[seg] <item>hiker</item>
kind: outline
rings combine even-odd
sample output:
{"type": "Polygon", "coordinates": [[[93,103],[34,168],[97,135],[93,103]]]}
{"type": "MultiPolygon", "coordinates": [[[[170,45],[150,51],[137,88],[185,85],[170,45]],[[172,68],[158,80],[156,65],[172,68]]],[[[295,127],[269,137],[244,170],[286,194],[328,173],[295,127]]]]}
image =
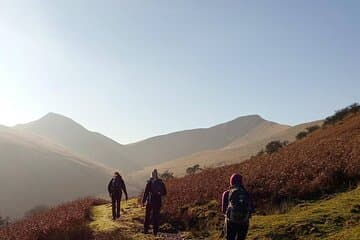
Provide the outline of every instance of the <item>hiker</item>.
{"type": "Polygon", "coordinates": [[[153,234],[156,236],[158,232],[159,226],[160,211],[162,203],[162,197],[166,195],[166,188],[164,182],[158,177],[158,173],[156,169],[154,169],[151,175],[151,177],[147,182],[143,196],[142,203],[144,207],[146,204],[146,210],[144,226],[144,233],[147,234],[149,229],[150,219],[152,219],[153,230],[153,234]]]}
{"type": "Polygon", "coordinates": [[[115,172],[113,177],[110,181],[108,185],[108,190],[110,197],[112,201],[112,212],[113,220],[120,218],[120,204],[122,196],[122,192],[124,192],[126,200],[128,200],[128,196],[126,188],[124,181],[119,173],[120,172],[115,172]]]}
{"type": "Polygon", "coordinates": [[[251,218],[251,214],[254,212],[254,208],[252,200],[250,195],[243,186],[242,175],[234,173],[230,178],[230,189],[224,192],[222,196],[222,211],[225,215],[224,231],[227,240],[245,240],[246,238],[249,226],[249,219],[251,218]]]}

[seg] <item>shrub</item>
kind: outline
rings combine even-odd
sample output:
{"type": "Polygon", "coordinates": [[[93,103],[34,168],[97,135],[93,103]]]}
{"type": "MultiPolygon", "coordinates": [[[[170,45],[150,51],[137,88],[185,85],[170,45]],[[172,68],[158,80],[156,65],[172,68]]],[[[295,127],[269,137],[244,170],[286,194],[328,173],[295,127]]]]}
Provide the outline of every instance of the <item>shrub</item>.
{"type": "Polygon", "coordinates": [[[26,218],[27,217],[37,214],[44,212],[49,209],[49,207],[45,205],[40,205],[36,206],[25,213],[26,218]]]}
{"type": "Polygon", "coordinates": [[[335,112],[335,114],[326,118],[323,124],[323,126],[329,125],[330,124],[334,124],[342,120],[348,115],[354,113],[356,113],[360,111],[360,105],[357,103],[355,103],[351,105],[335,112]]]}
{"type": "Polygon", "coordinates": [[[186,169],[186,173],[189,175],[192,175],[202,170],[203,169],[201,169],[199,164],[197,164],[191,167],[189,167],[186,169]]]}
{"type": "Polygon", "coordinates": [[[159,177],[166,181],[170,179],[174,178],[174,173],[169,171],[170,170],[166,170],[163,174],[162,172],[159,176],[161,176],[159,177]]]}
{"type": "Polygon", "coordinates": [[[296,136],[297,141],[298,140],[302,139],[306,137],[308,133],[304,131],[299,132],[296,136]]]}
{"type": "Polygon", "coordinates": [[[321,127],[317,125],[312,125],[314,126],[307,127],[306,130],[309,132],[307,133],[311,133],[315,131],[321,127]]]}
{"type": "Polygon", "coordinates": [[[256,155],[257,156],[261,156],[266,153],[265,152],[263,149],[259,151],[256,155]]]}
{"type": "Polygon", "coordinates": [[[278,141],[272,141],[267,144],[265,148],[265,152],[269,154],[271,154],[278,151],[281,148],[285,145],[287,145],[287,142],[283,142],[283,143],[277,140],[278,141]]]}

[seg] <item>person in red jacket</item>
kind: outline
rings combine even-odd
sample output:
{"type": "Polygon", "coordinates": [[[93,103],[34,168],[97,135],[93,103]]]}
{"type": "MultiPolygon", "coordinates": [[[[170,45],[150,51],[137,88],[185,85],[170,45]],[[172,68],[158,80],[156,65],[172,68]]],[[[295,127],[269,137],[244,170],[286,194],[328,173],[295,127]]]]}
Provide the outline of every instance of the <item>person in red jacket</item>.
{"type": "Polygon", "coordinates": [[[113,220],[120,218],[120,204],[122,196],[122,192],[124,192],[126,200],[128,200],[128,196],[125,183],[119,172],[115,172],[113,177],[110,181],[108,185],[108,190],[110,197],[112,201],[112,212],[113,220]]]}
{"type": "Polygon", "coordinates": [[[153,230],[153,234],[156,236],[158,232],[159,226],[160,211],[162,204],[162,197],[166,195],[167,191],[164,182],[158,178],[158,173],[155,168],[152,173],[151,178],[147,182],[143,196],[142,202],[144,207],[146,204],[146,210],[144,226],[144,233],[147,234],[149,229],[150,219],[152,219],[153,230]]]}
{"type": "Polygon", "coordinates": [[[246,238],[249,226],[249,220],[251,215],[254,211],[254,206],[250,195],[243,186],[242,175],[235,173],[230,177],[230,189],[224,192],[222,196],[222,211],[225,215],[224,229],[227,240],[245,240],[246,238]]]}

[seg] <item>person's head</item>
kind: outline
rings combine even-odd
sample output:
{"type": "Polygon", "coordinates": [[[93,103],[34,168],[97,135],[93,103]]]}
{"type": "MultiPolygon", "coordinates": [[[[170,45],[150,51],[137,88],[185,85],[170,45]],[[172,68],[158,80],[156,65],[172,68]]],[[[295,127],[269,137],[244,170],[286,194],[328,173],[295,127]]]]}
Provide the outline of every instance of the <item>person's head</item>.
{"type": "Polygon", "coordinates": [[[121,176],[119,172],[115,172],[114,175],[114,177],[120,177],[121,176]]]}
{"type": "Polygon", "coordinates": [[[240,174],[236,173],[234,173],[230,178],[230,185],[233,186],[241,186],[243,185],[242,176],[240,174]]]}
{"type": "Polygon", "coordinates": [[[154,169],[151,174],[151,178],[156,179],[158,179],[158,173],[157,169],[154,169]]]}

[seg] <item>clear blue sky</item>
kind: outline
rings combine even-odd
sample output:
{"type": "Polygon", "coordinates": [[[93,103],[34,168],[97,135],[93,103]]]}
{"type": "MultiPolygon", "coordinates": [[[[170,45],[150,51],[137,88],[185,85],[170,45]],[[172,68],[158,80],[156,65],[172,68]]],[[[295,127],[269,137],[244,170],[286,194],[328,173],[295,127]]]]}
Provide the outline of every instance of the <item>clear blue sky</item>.
{"type": "Polygon", "coordinates": [[[331,114],[335,110],[360,100],[360,1],[149,1],[97,1],[81,0],[35,1],[1,0],[0,8],[0,124],[11,125],[37,119],[49,112],[57,112],[70,117],[92,130],[100,132],[122,143],[132,142],[151,136],[189,128],[206,127],[246,114],[259,114],[267,119],[291,125],[322,118],[331,114]]]}

